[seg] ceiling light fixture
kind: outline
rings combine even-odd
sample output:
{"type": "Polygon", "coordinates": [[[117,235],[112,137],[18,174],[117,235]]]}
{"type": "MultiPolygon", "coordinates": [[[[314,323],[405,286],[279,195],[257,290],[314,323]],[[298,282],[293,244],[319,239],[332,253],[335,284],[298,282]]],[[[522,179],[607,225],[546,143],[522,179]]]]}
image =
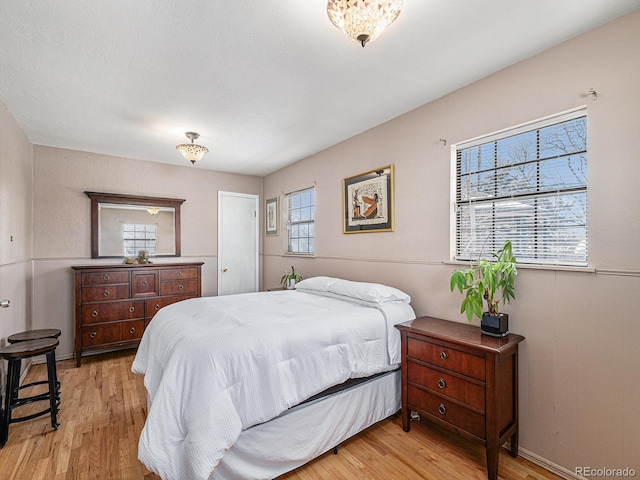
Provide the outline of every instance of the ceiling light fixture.
{"type": "Polygon", "coordinates": [[[328,0],[327,11],[329,18],[333,24],[350,38],[358,42],[364,47],[367,42],[374,41],[399,15],[402,8],[403,0],[328,0]]]}
{"type": "Polygon", "coordinates": [[[193,164],[197,161],[202,159],[205,153],[209,151],[206,147],[193,143],[195,139],[199,138],[200,134],[193,132],[184,132],[187,138],[191,139],[191,143],[177,145],[176,148],[183,156],[193,164]]]}
{"type": "Polygon", "coordinates": [[[160,212],[160,208],[158,207],[147,207],[146,210],[147,210],[149,214],[154,215],[158,214],[160,212]]]}

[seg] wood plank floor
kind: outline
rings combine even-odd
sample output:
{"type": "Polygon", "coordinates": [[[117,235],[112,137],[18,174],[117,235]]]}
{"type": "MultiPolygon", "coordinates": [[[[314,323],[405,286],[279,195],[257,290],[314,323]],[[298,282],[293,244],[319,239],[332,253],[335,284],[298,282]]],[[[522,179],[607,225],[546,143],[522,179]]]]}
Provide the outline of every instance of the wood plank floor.
{"type": "MultiPolygon", "coordinates": [[[[130,371],[134,350],[84,358],[81,368],[75,368],[74,360],[58,361],[58,373],[61,383],[61,407],[58,419],[61,425],[57,432],[51,428],[48,416],[10,425],[8,444],[0,451],[0,479],[5,480],[86,480],[158,480],[158,476],[148,471],[137,459],[137,441],[146,417],[146,393],[141,378],[130,371]]],[[[282,476],[279,480],[362,480],[419,479],[438,480],[486,480],[484,448],[477,443],[464,440],[438,427],[423,421],[413,423],[409,434],[402,431],[400,419],[397,415],[377,424],[342,444],[337,456],[330,452],[294,471],[282,476]]],[[[520,458],[513,459],[503,450],[500,460],[499,478],[503,480],[539,480],[560,478],[520,458]]],[[[45,365],[37,365],[32,368],[26,381],[47,378],[45,365]]],[[[24,406],[20,415],[41,409],[41,405],[24,406]]]]}

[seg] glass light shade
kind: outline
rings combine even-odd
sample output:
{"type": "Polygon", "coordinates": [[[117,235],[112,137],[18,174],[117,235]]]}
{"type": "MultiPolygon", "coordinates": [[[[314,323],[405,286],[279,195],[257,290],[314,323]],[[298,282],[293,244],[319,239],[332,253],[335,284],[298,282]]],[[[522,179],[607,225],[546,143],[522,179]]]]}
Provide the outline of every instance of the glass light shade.
{"type": "Polygon", "coordinates": [[[149,214],[154,215],[158,214],[160,210],[160,208],[158,207],[149,207],[145,210],[147,210],[149,214]]]}
{"type": "Polygon", "coordinates": [[[388,26],[393,23],[400,13],[404,0],[368,0],[328,0],[327,11],[329,18],[333,24],[350,38],[360,43],[364,47],[367,42],[374,41],[384,30],[388,26]]]}
{"type": "Polygon", "coordinates": [[[192,144],[180,144],[176,146],[176,149],[188,160],[192,163],[202,159],[205,153],[208,153],[209,149],[201,145],[190,143],[192,144]]]}

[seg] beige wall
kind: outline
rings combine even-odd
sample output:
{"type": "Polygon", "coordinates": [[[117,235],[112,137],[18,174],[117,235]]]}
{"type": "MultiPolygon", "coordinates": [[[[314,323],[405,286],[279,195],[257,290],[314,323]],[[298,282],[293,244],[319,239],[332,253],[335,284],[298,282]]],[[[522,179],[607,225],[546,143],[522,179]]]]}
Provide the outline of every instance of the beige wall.
{"type": "Polygon", "coordinates": [[[88,191],[156,196],[186,199],[181,208],[181,257],[154,258],[155,263],[178,261],[203,261],[202,274],[203,296],[215,295],[217,291],[217,195],[219,190],[261,195],[262,179],[258,177],[217,172],[195,168],[185,162],[185,166],[175,166],[50,147],[33,146],[34,167],[33,328],[60,328],[63,332],[57,354],[58,358],[72,357],[75,336],[73,275],[70,266],[98,263],[113,263],[114,259],[92,260],[90,250],[90,200],[83,192],[88,191]]]}
{"type": "Polygon", "coordinates": [[[640,144],[637,140],[640,127],[640,10],[486,78],[264,178],[264,199],[302,188],[316,185],[316,258],[284,257],[285,235],[264,238],[264,285],[276,285],[284,269],[293,264],[303,277],[322,274],[392,284],[410,293],[416,313],[465,322],[458,312],[461,297],[448,291],[449,277],[455,266],[443,262],[450,260],[450,194],[451,144],[587,104],[588,109],[589,185],[589,260],[591,273],[577,271],[521,269],[516,286],[517,299],[509,306],[512,330],[525,336],[520,359],[521,448],[573,473],[575,467],[633,467],[640,475],[640,381],[640,324],[634,307],[640,288],[640,144]],[[392,163],[395,167],[395,232],[343,235],[342,231],[342,179],[392,163]],[[599,93],[596,102],[588,101],[586,95],[591,87],[599,93]]]}
{"type": "Polygon", "coordinates": [[[0,345],[4,345],[7,335],[30,328],[31,300],[31,290],[32,230],[31,226],[32,210],[32,176],[33,168],[31,144],[4,105],[0,102],[0,299],[10,299],[11,307],[0,310],[0,345]]]}

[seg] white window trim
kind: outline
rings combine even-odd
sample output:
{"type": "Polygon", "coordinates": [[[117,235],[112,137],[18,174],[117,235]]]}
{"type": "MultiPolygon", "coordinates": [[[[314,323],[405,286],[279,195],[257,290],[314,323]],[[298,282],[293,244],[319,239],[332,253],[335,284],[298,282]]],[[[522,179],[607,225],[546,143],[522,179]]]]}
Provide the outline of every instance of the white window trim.
{"type": "MultiPolygon", "coordinates": [[[[449,259],[442,263],[453,265],[468,265],[470,262],[456,259],[456,239],[457,231],[456,227],[457,187],[457,150],[467,148],[501,139],[507,131],[511,136],[529,131],[534,124],[536,128],[543,128],[584,116],[588,118],[587,105],[582,105],[568,110],[529,121],[456,143],[450,145],[450,246],[449,259]]],[[[552,263],[534,263],[518,264],[518,268],[527,268],[547,270],[562,270],[588,272],[596,272],[587,259],[587,265],[560,265],[552,263]]]]}
{"type": "Polygon", "coordinates": [[[298,258],[303,257],[311,258],[315,257],[316,247],[315,238],[316,240],[315,229],[315,213],[317,209],[317,192],[315,182],[313,185],[295,190],[286,193],[282,192],[284,197],[284,203],[283,222],[282,221],[283,230],[286,234],[283,237],[284,244],[283,245],[283,252],[280,256],[287,257],[294,257],[298,258]],[[289,222],[290,196],[299,193],[304,192],[312,189],[314,193],[314,215],[313,219],[314,229],[314,250],[312,253],[306,252],[289,252],[289,246],[290,224],[289,222]]]}

